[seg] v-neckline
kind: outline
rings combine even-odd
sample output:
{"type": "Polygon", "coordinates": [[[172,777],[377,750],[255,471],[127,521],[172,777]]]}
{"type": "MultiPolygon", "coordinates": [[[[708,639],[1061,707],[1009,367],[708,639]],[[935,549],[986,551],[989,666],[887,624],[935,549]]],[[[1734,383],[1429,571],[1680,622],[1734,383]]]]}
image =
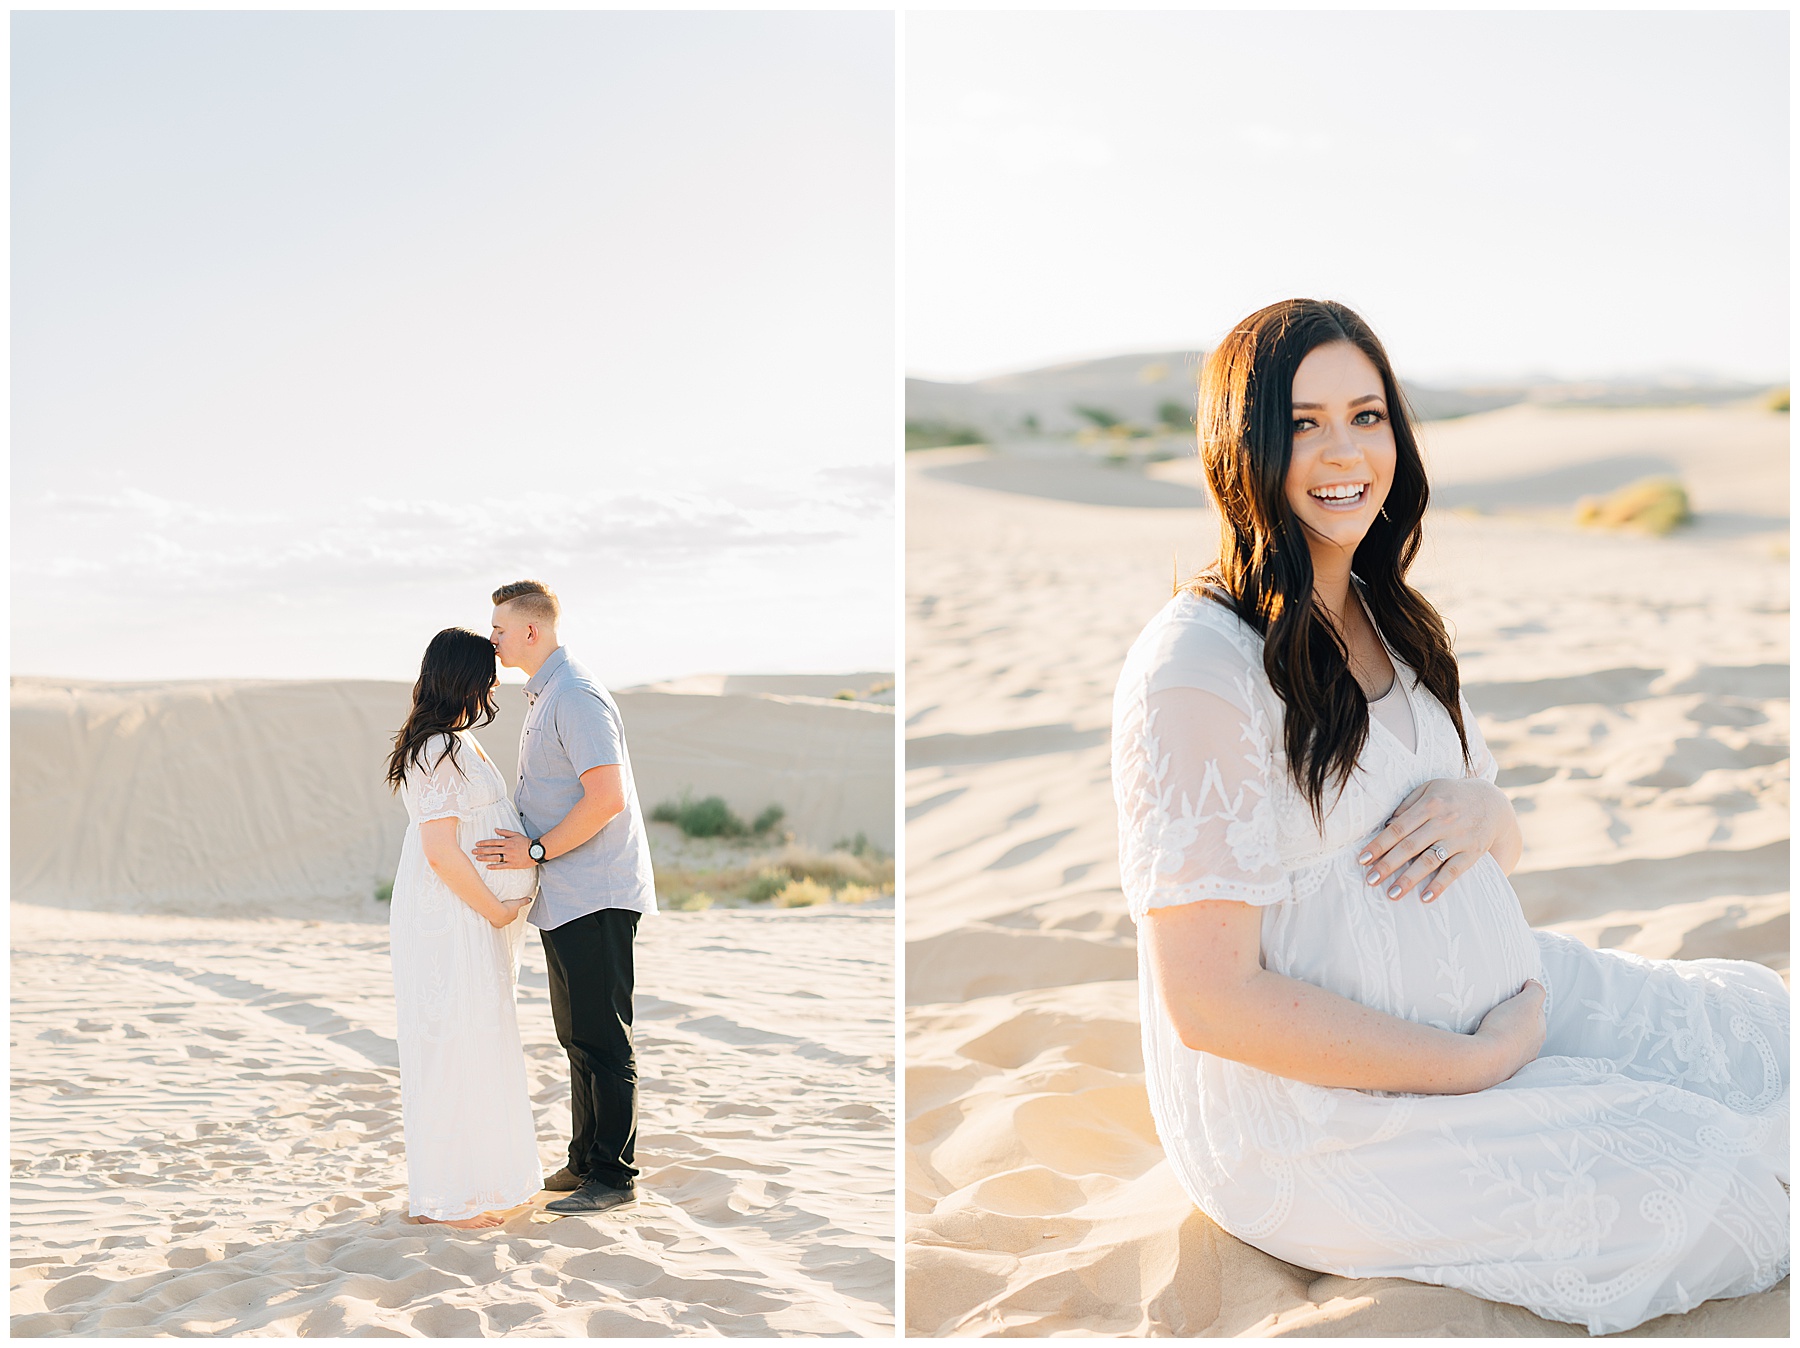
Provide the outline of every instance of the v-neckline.
{"type": "MultiPolygon", "coordinates": [[[[1391,727],[1371,712],[1369,720],[1380,728],[1402,752],[1415,760],[1421,756],[1423,745],[1423,719],[1404,678],[1407,667],[1399,660],[1373,616],[1354,576],[1350,588],[1393,666],[1394,683],[1398,687],[1413,728],[1413,744],[1409,747],[1391,727]]],[[[1197,592],[1185,589],[1180,594],[1197,602],[1216,602],[1229,613],[1232,609],[1223,598],[1215,598],[1212,591],[1197,592]]],[[[1382,699],[1370,699],[1371,708],[1374,702],[1382,699]]],[[[1388,697],[1393,689],[1381,696],[1388,697]]]]}
{"type": "Polygon", "coordinates": [[[1419,756],[1423,737],[1422,719],[1404,679],[1404,665],[1397,657],[1376,621],[1357,583],[1353,577],[1350,588],[1389,659],[1393,669],[1393,685],[1379,698],[1367,699],[1371,709],[1370,722],[1379,725],[1399,748],[1415,759],[1419,756]],[[1413,728],[1413,744],[1409,747],[1399,737],[1398,733],[1378,716],[1373,714],[1373,704],[1388,697],[1397,687],[1413,728]]]}

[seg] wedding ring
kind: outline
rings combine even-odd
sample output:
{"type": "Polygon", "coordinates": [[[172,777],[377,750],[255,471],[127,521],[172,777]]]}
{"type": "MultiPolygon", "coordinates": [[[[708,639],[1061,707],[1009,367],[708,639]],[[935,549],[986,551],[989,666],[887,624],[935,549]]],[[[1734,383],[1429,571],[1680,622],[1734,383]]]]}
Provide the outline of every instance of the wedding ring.
{"type": "Polygon", "coordinates": [[[1441,863],[1447,862],[1448,858],[1448,854],[1441,844],[1440,842],[1432,845],[1429,850],[1437,859],[1441,863]]]}

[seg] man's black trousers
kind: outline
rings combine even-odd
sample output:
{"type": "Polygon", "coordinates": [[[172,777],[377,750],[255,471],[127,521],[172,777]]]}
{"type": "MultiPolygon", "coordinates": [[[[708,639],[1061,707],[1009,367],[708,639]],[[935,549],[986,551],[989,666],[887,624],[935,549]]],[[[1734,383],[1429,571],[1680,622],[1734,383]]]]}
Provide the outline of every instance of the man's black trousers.
{"type": "Polygon", "coordinates": [[[577,1175],[621,1188],[630,1186],[636,1177],[637,1079],[632,1039],[633,943],[639,913],[621,909],[602,909],[541,933],[548,966],[550,1000],[556,1033],[570,1060],[572,1134],[568,1166],[577,1175]]]}

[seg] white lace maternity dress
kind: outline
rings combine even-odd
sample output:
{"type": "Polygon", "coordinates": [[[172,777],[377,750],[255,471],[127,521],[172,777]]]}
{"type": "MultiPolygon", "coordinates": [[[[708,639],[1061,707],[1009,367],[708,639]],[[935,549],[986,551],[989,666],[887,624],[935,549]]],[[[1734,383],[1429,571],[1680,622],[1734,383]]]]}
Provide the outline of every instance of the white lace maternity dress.
{"type": "Polygon", "coordinates": [[[1430,779],[1497,773],[1466,703],[1472,774],[1446,710],[1396,661],[1415,736],[1411,747],[1377,716],[1356,770],[1318,826],[1291,779],[1282,747],[1282,705],[1263,672],[1261,639],[1218,601],[1185,593],[1170,601],[1133,644],[1116,692],[1113,737],[1123,885],[1132,914],[1207,899],[1260,905],[1264,967],[1398,1016],[1465,1034],[1531,977],[1548,987],[1549,1037],[1537,1060],[1502,1085],[1464,1096],[1398,1095],[1310,1086],[1185,1047],[1164,1011],[1151,963],[1140,953],[1141,1009],[1148,1092],[1159,1133],[1181,1184],[1211,1220],[1249,1244],[1300,1266],[1352,1277],[1400,1277],[1459,1288],[1602,1333],[1706,1301],[1767,1289],[1788,1271],[1788,997],[1778,975],[1756,964],[1722,960],[1654,961],[1529,928],[1505,873],[1487,855],[1433,904],[1389,899],[1364,883],[1356,857],[1408,792],[1430,779]]]}
{"type": "MultiPolygon", "coordinates": [[[[465,852],[500,828],[522,831],[503,778],[470,733],[461,732],[456,764],[442,754],[446,736],[428,742],[421,766],[408,770],[401,792],[410,819],[392,892],[390,939],[396,1005],[410,1212],[446,1221],[521,1204],[540,1191],[542,1180],[514,1000],[514,985],[527,924],[523,914],[506,928],[495,928],[454,894],[430,867],[421,846],[419,824],[454,816],[459,843],[465,852]]],[[[476,861],[476,869],[500,899],[527,897],[535,890],[536,870],[490,871],[476,861]]]]}

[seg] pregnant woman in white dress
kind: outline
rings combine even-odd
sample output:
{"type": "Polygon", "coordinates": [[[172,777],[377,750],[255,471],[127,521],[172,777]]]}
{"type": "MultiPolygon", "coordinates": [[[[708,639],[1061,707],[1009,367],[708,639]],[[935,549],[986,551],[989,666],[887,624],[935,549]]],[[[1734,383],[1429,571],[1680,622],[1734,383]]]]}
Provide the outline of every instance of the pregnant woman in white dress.
{"type": "Polygon", "coordinates": [[[542,1180],[513,995],[525,924],[519,918],[535,891],[536,869],[491,871],[473,861],[473,844],[504,829],[522,831],[503,777],[470,731],[494,719],[495,654],[488,638],[454,627],[435,636],[425,652],[410,714],[396,739],[387,778],[405,800],[409,821],[392,893],[390,938],[396,1005],[410,1212],[421,1220],[467,1228],[499,1225],[495,1211],[519,1205],[540,1191],[542,1180]]]}
{"type": "Polygon", "coordinates": [[[1207,358],[1198,410],[1203,466],[1223,523],[1220,561],[1153,619],[1130,651],[1115,698],[1114,769],[1124,890],[1138,925],[1145,1061],[1153,1114],[1176,1175],[1196,1203],[1224,1229],[1281,1260],[1354,1278],[1392,1276],[1451,1286],[1604,1333],[1775,1284],[1788,1271],[1788,996],[1778,975],[1754,963],[1641,959],[1528,927],[1507,877],[1521,850],[1520,830],[1467,703],[1442,621],[1403,578],[1418,548],[1427,495],[1423,466],[1386,354],[1358,316],[1336,304],[1293,300],[1252,314],[1207,358]]]}

